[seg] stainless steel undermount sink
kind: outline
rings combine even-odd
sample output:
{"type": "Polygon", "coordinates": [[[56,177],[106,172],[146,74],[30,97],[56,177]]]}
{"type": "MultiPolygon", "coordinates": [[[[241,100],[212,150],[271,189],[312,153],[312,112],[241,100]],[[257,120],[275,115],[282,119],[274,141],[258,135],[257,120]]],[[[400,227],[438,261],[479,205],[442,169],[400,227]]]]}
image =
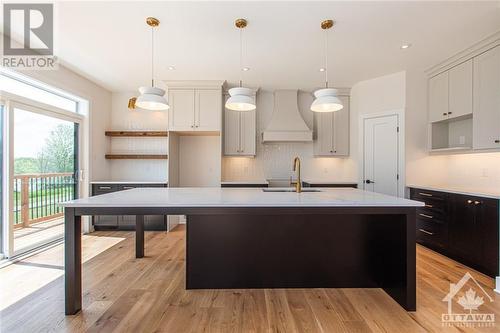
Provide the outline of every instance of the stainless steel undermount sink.
{"type": "MultiPolygon", "coordinates": [[[[262,188],[263,192],[296,192],[294,188],[262,188]]],[[[302,188],[302,193],[306,192],[321,192],[321,190],[320,189],[312,188],[302,188]]]]}

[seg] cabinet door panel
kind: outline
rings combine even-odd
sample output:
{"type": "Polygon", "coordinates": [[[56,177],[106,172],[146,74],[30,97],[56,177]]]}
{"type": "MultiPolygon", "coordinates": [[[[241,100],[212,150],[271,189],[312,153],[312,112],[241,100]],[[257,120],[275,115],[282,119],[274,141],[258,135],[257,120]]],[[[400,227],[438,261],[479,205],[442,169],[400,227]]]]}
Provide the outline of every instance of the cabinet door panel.
{"type": "Polygon", "coordinates": [[[472,113],[472,84],[473,80],[472,73],[472,59],[452,68],[449,72],[449,109],[448,114],[449,118],[458,117],[472,113]]]}
{"type": "Polygon", "coordinates": [[[470,197],[461,195],[451,195],[451,218],[449,222],[450,247],[450,251],[454,254],[468,262],[478,262],[480,259],[480,248],[478,245],[480,241],[475,213],[474,199],[470,197]]]}
{"type": "Polygon", "coordinates": [[[225,155],[235,155],[239,154],[240,146],[240,117],[241,113],[236,111],[229,110],[225,109],[224,125],[224,151],[225,155]]]}
{"type": "Polygon", "coordinates": [[[476,201],[480,203],[476,205],[476,214],[478,225],[478,230],[480,234],[481,240],[480,244],[481,248],[481,263],[484,272],[491,276],[498,276],[499,258],[499,200],[479,198],[476,201]]]}
{"type": "Polygon", "coordinates": [[[333,113],[333,154],[342,156],[349,155],[349,97],[342,96],[338,98],[340,98],[344,106],[345,107],[341,110],[333,113]]]}
{"type": "Polygon", "coordinates": [[[177,89],[169,91],[169,100],[170,104],[169,115],[169,129],[175,131],[190,131],[194,130],[195,99],[194,94],[194,90],[190,89],[177,89]]]}
{"type": "Polygon", "coordinates": [[[440,121],[448,118],[448,113],[449,109],[448,100],[449,93],[448,88],[448,71],[440,74],[429,79],[429,113],[428,117],[430,122],[440,121]]]}
{"type": "Polygon", "coordinates": [[[222,96],[220,90],[216,89],[209,89],[205,90],[196,90],[195,123],[195,129],[202,131],[220,131],[221,127],[222,96]]]}
{"type": "Polygon", "coordinates": [[[330,112],[326,113],[314,113],[316,132],[316,140],[314,143],[315,155],[320,156],[331,156],[333,153],[333,120],[334,118],[333,113],[330,112]]]}
{"type": "Polygon", "coordinates": [[[255,111],[248,111],[246,112],[240,112],[240,143],[241,149],[240,153],[246,155],[256,155],[256,116],[255,111]]]}
{"type": "Polygon", "coordinates": [[[474,58],[474,86],[473,93],[474,97],[473,114],[473,134],[474,138],[473,143],[475,149],[500,148],[500,51],[500,46],[498,46],[474,58]]]}

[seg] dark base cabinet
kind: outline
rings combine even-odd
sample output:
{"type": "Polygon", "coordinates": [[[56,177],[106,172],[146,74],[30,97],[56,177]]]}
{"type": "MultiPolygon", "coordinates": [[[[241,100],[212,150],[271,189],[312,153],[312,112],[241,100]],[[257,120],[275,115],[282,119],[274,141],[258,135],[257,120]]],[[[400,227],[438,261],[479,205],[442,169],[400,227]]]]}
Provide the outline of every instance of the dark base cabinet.
{"type": "MultiPolygon", "coordinates": [[[[128,215],[120,216],[104,215],[93,216],[93,226],[96,231],[103,230],[135,230],[136,217],[128,215]]],[[[143,184],[134,184],[126,183],[118,184],[114,183],[106,184],[100,183],[98,184],[92,184],[91,190],[92,196],[141,187],[167,187],[167,183],[143,184]]],[[[145,230],[154,231],[163,231],[167,230],[167,215],[147,215],[144,219],[144,226],[145,230]]]]}
{"type": "Polygon", "coordinates": [[[411,188],[410,193],[411,199],[425,202],[425,207],[417,209],[416,237],[417,242],[475,269],[489,276],[494,277],[499,275],[499,200],[481,197],[411,188]]]}

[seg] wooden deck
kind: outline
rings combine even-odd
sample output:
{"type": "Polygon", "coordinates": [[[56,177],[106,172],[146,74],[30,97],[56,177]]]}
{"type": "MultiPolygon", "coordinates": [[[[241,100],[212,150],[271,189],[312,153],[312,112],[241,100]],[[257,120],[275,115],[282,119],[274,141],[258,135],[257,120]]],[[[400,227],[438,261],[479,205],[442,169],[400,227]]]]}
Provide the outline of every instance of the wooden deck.
{"type": "Polygon", "coordinates": [[[41,245],[54,240],[62,238],[64,235],[64,218],[62,217],[57,218],[41,222],[31,224],[27,227],[14,228],[14,250],[16,254],[26,249],[41,245]]]}
{"type": "Polygon", "coordinates": [[[0,270],[0,332],[175,332],[381,332],[495,332],[499,327],[468,328],[442,327],[441,314],[447,312],[447,305],[442,300],[449,290],[449,282],[457,283],[468,270],[493,298],[494,302],[485,301],[479,310],[493,313],[500,319],[500,296],[492,292],[494,280],[420,246],[417,247],[417,312],[407,313],[381,289],[290,289],[222,290],[184,290],[185,264],[185,229],[181,226],[171,232],[146,232],[146,258],[134,259],[134,232],[97,232],[83,236],[83,311],[74,316],[64,316],[63,246],[60,245],[0,270]]]}

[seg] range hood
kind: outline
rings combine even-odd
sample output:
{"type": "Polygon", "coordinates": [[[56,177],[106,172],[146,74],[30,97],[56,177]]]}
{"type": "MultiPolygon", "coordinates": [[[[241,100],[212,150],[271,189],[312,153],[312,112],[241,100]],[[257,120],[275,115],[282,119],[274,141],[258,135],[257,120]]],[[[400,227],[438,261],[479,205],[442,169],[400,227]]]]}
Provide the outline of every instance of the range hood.
{"type": "Polygon", "coordinates": [[[278,90],[274,92],[274,108],[271,121],[261,136],[264,143],[269,142],[305,142],[312,141],[313,137],[313,133],[309,128],[302,117],[298,109],[297,102],[297,90],[278,90]]]}

